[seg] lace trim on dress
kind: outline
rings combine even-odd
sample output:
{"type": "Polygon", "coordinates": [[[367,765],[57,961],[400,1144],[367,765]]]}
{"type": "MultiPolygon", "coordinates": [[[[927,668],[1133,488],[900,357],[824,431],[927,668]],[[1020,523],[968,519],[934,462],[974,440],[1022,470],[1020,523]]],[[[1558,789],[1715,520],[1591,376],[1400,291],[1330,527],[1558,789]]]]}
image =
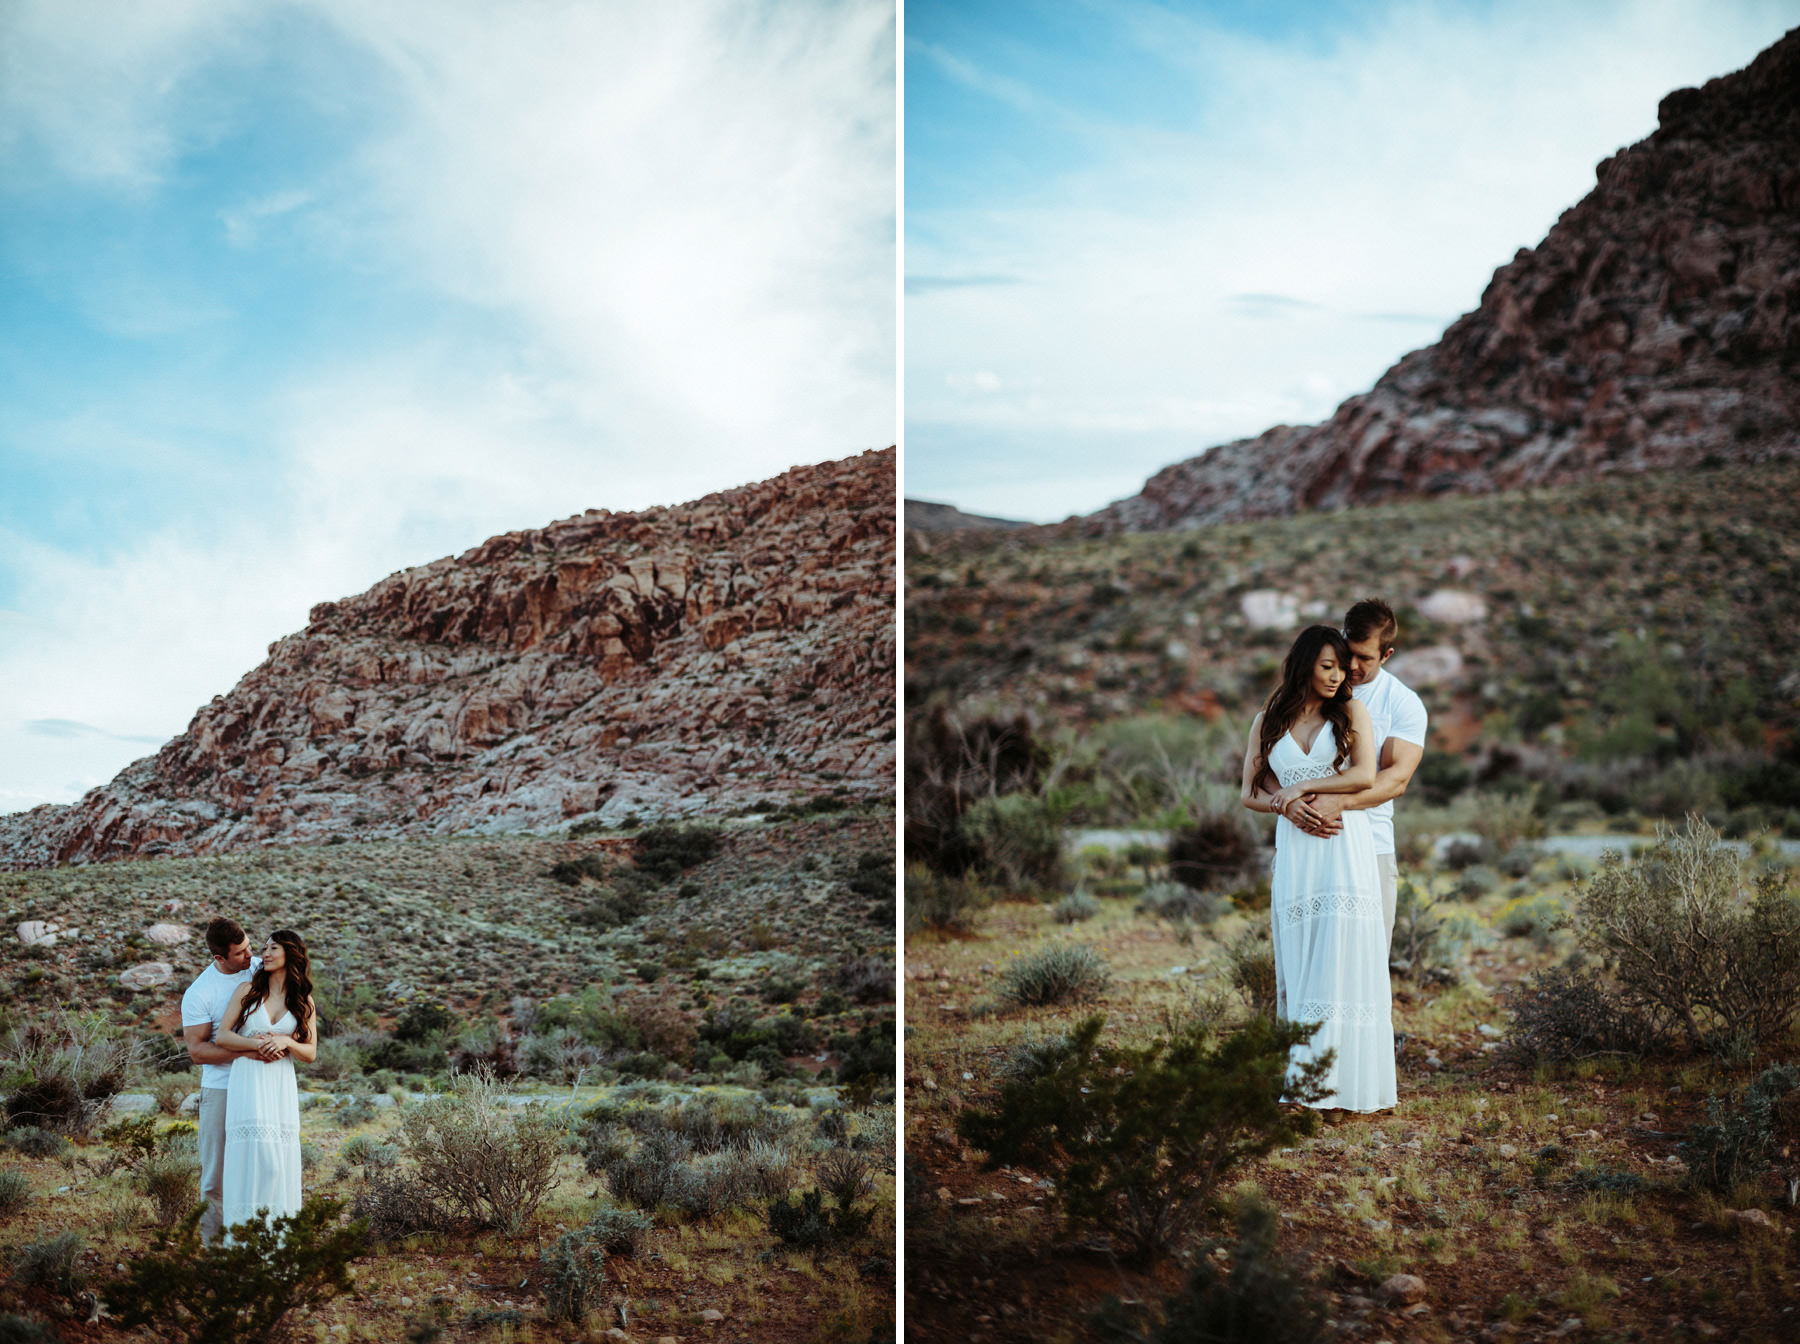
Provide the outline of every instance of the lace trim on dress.
{"type": "Polygon", "coordinates": [[[1285,907],[1285,918],[1288,925],[1300,924],[1311,918],[1327,914],[1341,918],[1365,920],[1382,920],[1385,924],[1385,916],[1380,895],[1349,892],[1314,893],[1297,898],[1285,907]]]}
{"type": "Polygon", "coordinates": [[[273,1121],[255,1121],[227,1125],[227,1141],[262,1142],[285,1142],[291,1140],[298,1141],[300,1129],[297,1123],[289,1124],[273,1121]]]}
{"type": "Polygon", "coordinates": [[[1390,1017],[1387,1005],[1378,1003],[1331,1001],[1307,1001],[1301,1003],[1293,1020],[1304,1022],[1338,1021],[1361,1026],[1389,1024],[1390,1017]]]}
{"type": "Polygon", "coordinates": [[[1338,773],[1335,767],[1316,765],[1298,765],[1278,772],[1284,787],[1300,780],[1323,779],[1338,773]]]}

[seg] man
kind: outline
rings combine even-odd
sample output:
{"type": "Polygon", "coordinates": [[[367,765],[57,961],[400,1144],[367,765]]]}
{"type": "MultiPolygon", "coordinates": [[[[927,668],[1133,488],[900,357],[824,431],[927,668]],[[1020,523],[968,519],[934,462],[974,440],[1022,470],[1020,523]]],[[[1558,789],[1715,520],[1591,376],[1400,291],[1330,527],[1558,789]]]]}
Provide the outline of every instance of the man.
{"type": "Polygon", "coordinates": [[[1397,622],[1389,606],[1377,599],[1365,599],[1352,605],[1344,616],[1344,634],[1351,651],[1350,679],[1354,696],[1368,708],[1379,744],[1377,778],[1369,788],[1352,794],[1309,794],[1289,810],[1290,819],[1313,835],[1332,836],[1342,830],[1341,813],[1346,810],[1369,810],[1382,892],[1385,925],[1390,947],[1397,905],[1397,861],[1393,822],[1393,800],[1404,793],[1423,756],[1428,717],[1421,698],[1385,669],[1397,636],[1397,622]]]}
{"type": "Polygon", "coordinates": [[[197,1132],[201,1168],[201,1192],[206,1206],[199,1226],[203,1240],[211,1244],[222,1230],[222,1190],[229,1067],[240,1053],[214,1042],[234,991],[260,968],[260,959],[251,954],[249,938],[235,921],[220,916],[209,923],[204,937],[214,959],[185,992],[182,1001],[183,1034],[191,1060],[203,1067],[197,1132]]]}

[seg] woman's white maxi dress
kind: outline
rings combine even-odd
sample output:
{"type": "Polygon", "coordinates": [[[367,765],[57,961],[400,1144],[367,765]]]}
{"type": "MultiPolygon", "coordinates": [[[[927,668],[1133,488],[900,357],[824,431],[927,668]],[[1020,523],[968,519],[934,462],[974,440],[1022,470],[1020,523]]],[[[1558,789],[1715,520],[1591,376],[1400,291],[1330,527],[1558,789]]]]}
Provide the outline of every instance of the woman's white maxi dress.
{"type": "MultiPolygon", "coordinates": [[[[1362,810],[1342,814],[1343,829],[1333,838],[1313,837],[1283,817],[1277,819],[1271,910],[1278,1018],[1323,1023],[1309,1044],[1295,1047],[1289,1064],[1302,1064],[1328,1049],[1336,1049],[1335,1064],[1324,1082],[1331,1093],[1315,1105],[1364,1112],[1391,1108],[1398,1102],[1386,933],[1376,860],[1368,817],[1362,810]]],[[[1309,754],[1288,733],[1271,750],[1268,766],[1282,786],[1335,774],[1335,732],[1329,722],[1320,729],[1309,754]]]]}
{"type": "MultiPolygon", "coordinates": [[[[226,1229],[245,1222],[264,1209],[270,1219],[300,1212],[302,1168],[296,1074],[291,1056],[267,1062],[250,1055],[241,1055],[231,1064],[228,1081],[222,1189],[223,1218],[226,1229]]],[[[246,1036],[293,1032],[297,1023],[289,1010],[278,1023],[270,1024],[265,1005],[257,1005],[240,1030],[246,1036]]]]}

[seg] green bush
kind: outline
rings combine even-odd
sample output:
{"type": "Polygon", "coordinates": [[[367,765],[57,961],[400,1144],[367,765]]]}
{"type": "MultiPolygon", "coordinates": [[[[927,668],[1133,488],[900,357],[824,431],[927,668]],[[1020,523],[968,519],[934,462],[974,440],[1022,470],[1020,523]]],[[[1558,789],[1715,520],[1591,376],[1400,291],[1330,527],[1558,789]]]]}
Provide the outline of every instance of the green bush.
{"type": "Polygon", "coordinates": [[[87,1272],[83,1265],[84,1239],[76,1233],[66,1232],[42,1242],[27,1243],[15,1256],[12,1280],[25,1287],[39,1287],[71,1301],[87,1284],[87,1272]]]}
{"type": "Polygon", "coordinates": [[[59,1344],[59,1338],[48,1325],[19,1315],[7,1313],[0,1315],[0,1344],[59,1344]]]}
{"type": "Polygon", "coordinates": [[[921,863],[909,863],[906,868],[905,907],[907,927],[912,930],[929,927],[952,931],[972,930],[975,915],[990,903],[992,894],[976,879],[936,873],[921,863]]]}
{"type": "Polygon", "coordinates": [[[1166,854],[1169,874],[1176,882],[1198,889],[1213,889],[1231,886],[1252,868],[1259,856],[1255,836],[1236,814],[1217,813],[1202,817],[1172,833],[1169,839],[1166,854]]]}
{"type": "Polygon", "coordinates": [[[411,1005],[395,1024],[392,1034],[397,1040],[417,1045],[441,1043],[451,1030],[459,1025],[459,1020],[455,1013],[442,1003],[426,1001],[411,1005]]]}
{"type": "Polygon", "coordinates": [[[1060,814],[1050,801],[1031,793],[1021,792],[980,799],[964,811],[960,827],[978,854],[977,869],[1010,892],[1057,888],[1063,883],[1065,872],[1060,814]]]}
{"type": "Polygon", "coordinates": [[[368,1185],[357,1194],[352,1211],[354,1217],[367,1227],[369,1238],[378,1243],[390,1243],[421,1232],[447,1232],[455,1226],[455,1219],[437,1201],[432,1192],[416,1179],[400,1176],[386,1177],[377,1174],[370,1177],[368,1185]]]}
{"type": "Polygon", "coordinates": [[[412,1105],[403,1115],[399,1131],[400,1145],[413,1163],[419,1183],[453,1213],[478,1225],[515,1234],[530,1220],[554,1184],[563,1135],[562,1126],[539,1105],[508,1110],[493,1080],[476,1075],[457,1075],[453,1080],[453,1092],[412,1105]]]}
{"type": "Polygon", "coordinates": [[[1253,1013],[1265,1017],[1273,1017],[1276,1005],[1277,985],[1273,948],[1266,929],[1259,927],[1247,931],[1224,948],[1229,982],[1237,990],[1253,1013]]]}
{"type": "Polygon", "coordinates": [[[584,1320],[591,1303],[595,1302],[606,1281],[604,1269],[605,1253],[603,1245],[584,1227],[566,1233],[539,1252],[539,1261],[544,1277],[541,1287],[547,1315],[553,1320],[579,1324],[584,1320]]]}
{"type": "Polygon", "coordinates": [[[706,862],[715,856],[719,848],[719,833],[716,828],[702,825],[683,825],[664,823],[645,828],[634,841],[634,861],[638,870],[659,881],[666,882],[680,876],[682,872],[706,862]]]}
{"type": "Polygon", "coordinates": [[[599,854],[592,854],[559,862],[546,871],[545,875],[566,886],[577,887],[586,879],[602,880],[606,875],[606,863],[599,854]]]}
{"type": "Polygon", "coordinates": [[[0,1140],[23,1156],[38,1158],[57,1158],[67,1152],[70,1146],[67,1139],[62,1135],[31,1125],[23,1125],[6,1132],[0,1140]]]}
{"type": "Polygon", "coordinates": [[[1511,901],[1495,917],[1494,926],[1507,937],[1531,937],[1544,938],[1558,926],[1566,916],[1565,909],[1556,897],[1546,892],[1540,892],[1511,901]]]}
{"type": "Polygon", "coordinates": [[[1509,1057],[1522,1064],[1575,1060],[1608,1053],[1644,1054],[1658,1047],[1659,1028],[1622,1002],[1617,994],[1593,968],[1571,960],[1563,965],[1544,969],[1502,992],[1502,1000],[1512,1015],[1503,1042],[1509,1057]]]}
{"type": "Polygon", "coordinates": [[[791,1196],[770,1201],[766,1207],[769,1230],[786,1244],[817,1252],[854,1242],[866,1234],[874,1216],[873,1208],[861,1210],[841,1205],[826,1207],[822,1192],[816,1189],[802,1193],[797,1204],[791,1196]]]}
{"type": "Polygon", "coordinates": [[[33,1197],[31,1182],[22,1171],[10,1169],[0,1172],[0,1219],[9,1218],[25,1209],[33,1197]]]}
{"type": "Polygon", "coordinates": [[[1236,1214],[1234,1241],[1213,1240],[1197,1257],[1182,1289],[1162,1302],[1161,1317],[1145,1333],[1114,1298],[1096,1314],[1096,1325],[1116,1339],[1140,1340],[1147,1344],[1310,1344],[1327,1338],[1328,1305],[1302,1261],[1282,1254],[1277,1248],[1280,1230],[1279,1212],[1261,1201],[1250,1201],[1236,1214]],[[1206,1252],[1216,1247],[1229,1249],[1228,1270],[1206,1252]]]}
{"type": "Polygon", "coordinates": [[[1281,1096],[1306,1104],[1323,1100],[1332,1053],[1290,1069],[1290,1051],[1311,1039],[1318,1027],[1258,1016],[1221,1040],[1202,1025],[1138,1046],[1101,1042],[1104,1019],[1093,1015],[1072,1030],[1066,1047],[1042,1071],[1005,1082],[995,1107],[964,1110],[956,1123],[962,1137],[986,1153],[986,1168],[1021,1166],[1053,1177],[1071,1222],[1111,1230],[1125,1253],[1148,1258],[1173,1249],[1194,1225],[1224,1175],[1234,1166],[1311,1133],[1319,1121],[1312,1109],[1283,1112],[1281,1096]]]}
{"type": "Polygon", "coordinates": [[[1095,916],[1099,910],[1098,901],[1086,892],[1078,890],[1065,896],[1052,907],[1051,915],[1056,922],[1067,925],[1082,922],[1095,916]]]}
{"type": "Polygon", "coordinates": [[[200,1201],[200,1170],[195,1156],[183,1153],[166,1152],[152,1155],[142,1160],[133,1177],[134,1189],[151,1199],[159,1226],[171,1227],[200,1201]]]}
{"type": "Polygon", "coordinates": [[[1184,933],[1192,925],[1209,926],[1232,909],[1230,900],[1216,892],[1178,882],[1157,882],[1145,887],[1136,906],[1138,912],[1165,920],[1184,933]]]}
{"type": "Polygon", "coordinates": [[[589,1220],[585,1229],[593,1241],[599,1245],[608,1253],[634,1258],[640,1254],[654,1224],[652,1219],[638,1210],[612,1206],[600,1208],[589,1220]]]}
{"type": "Polygon", "coordinates": [[[143,1053],[139,1044],[121,1035],[116,1024],[103,1015],[55,1012],[14,1029],[0,1063],[0,1091],[6,1094],[1,1106],[6,1127],[34,1126],[69,1135],[84,1136],[105,1112],[143,1053]]]}
{"type": "Polygon", "coordinates": [[[1110,974],[1103,959],[1092,947],[1080,944],[1052,943],[1011,963],[1002,974],[999,995],[1017,1006],[1041,1006],[1088,1001],[1104,993],[1110,983],[1110,974]]]}
{"type": "Polygon", "coordinates": [[[1707,1098],[1707,1123],[1690,1125],[1688,1136],[1679,1146],[1688,1164],[1688,1181],[1696,1187],[1727,1195],[1739,1183],[1760,1175],[1767,1168],[1769,1155],[1781,1138],[1791,1144],[1800,1138],[1800,1067],[1788,1065],[1768,1067],[1747,1087],[1732,1106],[1715,1097],[1707,1098]]]}
{"type": "Polygon", "coordinates": [[[1629,860],[1610,853],[1592,879],[1577,885],[1573,921],[1581,947],[1612,965],[1622,1006],[1693,1048],[1723,1053],[1741,1039],[1767,1043],[1786,1037],[1800,1008],[1800,899],[1785,885],[1785,875],[1764,874],[1748,900],[1741,898],[1742,863],[1705,822],[1691,816],[1681,832],[1661,828],[1656,847],[1629,860]]]}
{"type": "Polygon", "coordinates": [[[331,1197],[309,1197],[298,1213],[265,1221],[254,1219],[231,1229],[231,1243],[202,1244],[199,1233],[200,1209],[190,1214],[176,1233],[159,1233],[152,1251],[129,1263],[125,1278],[109,1287],[107,1297],[122,1329],[150,1326],[164,1336],[180,1331],[196,1344],[270,1340],[287,1314],[297,1307],[316,1307],[355,1288],[348,1268],[365,1244],[367,1227],[359,1222],[340,1225],[341,1203],[331,1197]]]}

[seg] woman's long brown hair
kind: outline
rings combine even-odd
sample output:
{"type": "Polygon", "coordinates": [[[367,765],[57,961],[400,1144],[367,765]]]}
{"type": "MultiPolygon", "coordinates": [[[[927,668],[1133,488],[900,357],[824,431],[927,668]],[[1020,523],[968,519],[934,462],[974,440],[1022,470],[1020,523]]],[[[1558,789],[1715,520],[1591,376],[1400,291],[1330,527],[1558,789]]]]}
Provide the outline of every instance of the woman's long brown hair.
{"type": "Polygon", "coordinates": [[[1350,680],[1350,648],[1339,630],[1323,624],[1308,627],[1297,638],[1284,659],[1280,681],[1264,706],[1259,742],[1261,764],[1258,773],[1267,769],[1272,749],[1299,718],[1311,687],[1314,667],[1322,650],[1329,647],[1336,653],[1345,673],[1336,696],[1323,702],[1324,716],[1334,729],[1337,752],[1332,766],[1340,771],[1350,756],[1355,741],[1347,709],[1353,695],[1350,680]]]}
{"type": "MultiPolygon", "coordinates": [[[[304,943],[296,933],[288,930],[277,930],[269,936],[282,946],[286,954],[286,1004],[295,1015],[297,1026],[292,1035],[296,1041],[307,1042],[307,1010],[312,1004],[312,986],[308,956],[304,943]]],[[[231,1029],[238,1032],[255,1008],[267,1000],[271,976],[265,966],[254,973],[238,1019],[231,1029]]]]}

